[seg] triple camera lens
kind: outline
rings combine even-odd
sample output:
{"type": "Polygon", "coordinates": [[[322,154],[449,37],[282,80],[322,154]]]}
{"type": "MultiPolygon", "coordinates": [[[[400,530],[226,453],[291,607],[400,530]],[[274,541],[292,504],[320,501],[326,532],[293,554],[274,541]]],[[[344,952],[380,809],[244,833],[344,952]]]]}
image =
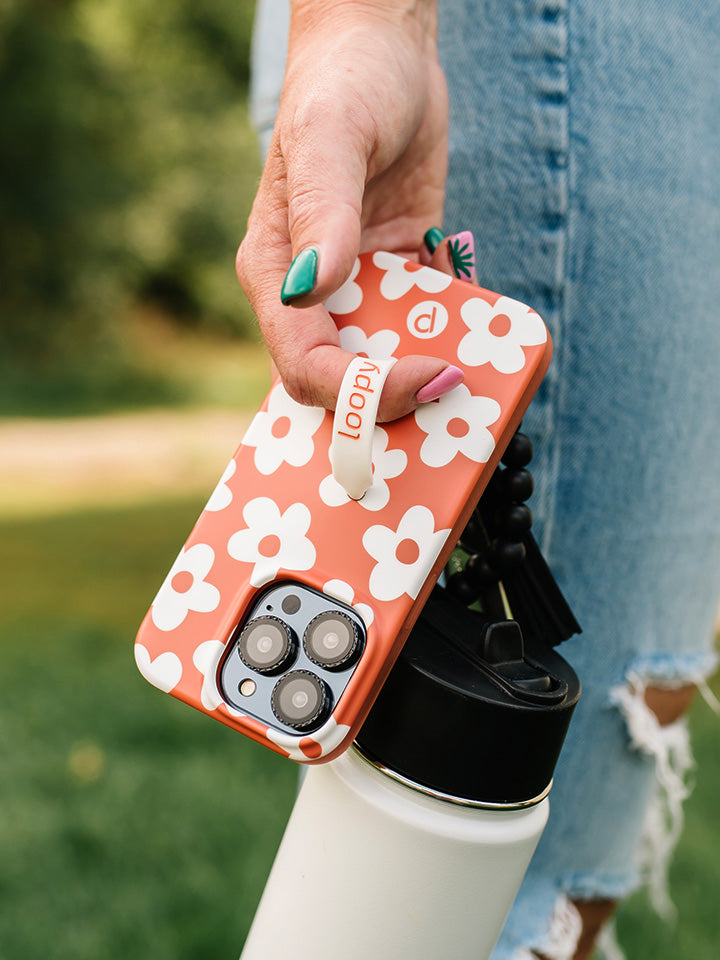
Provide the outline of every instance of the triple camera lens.
{"type": "Polygon", "coordinates": [[[322,720],[329,711],[332,700],[330,692],[326,684],[315,675],[306,670],[297,670],[281,678],[274,687],[271,698],[271,707],[277,719],[286,724],[300,730],[315,726],[322,720]]]}
{"type": "Polygon", "coordinates": [[[345,669],[354,663],[361,651],[361,640],[359,628],[354,620],[340,611],[328,611],[317,615],[308,625],[303,636],[303,645],[308,658],[318,666],[331,671],[345,669]]]}
{"type": "Polygon", "coordinates": [[[280,672],[294,659],[297,643],[293,632],[290,627],[277,617],[271,616],[264,616],[253,620],[244,627],[238,640],[239,655],[246,666],[262,674],[271,674],[280,672]]]}
{"type": "Polygon", "coordinates": [[[251,618],[241,629],[237,638],[237,655],[228,659],[223,675],[223,681],[229,689],[238,691],[253,714],[272,724],[271,715],[286,726],[307,734],[318,728],[327,718],[344,691],[352,669],[361,657],[365,635],[361,622],[307,589],[298,587],[296,591],[288,592],[286,587],[278,587],[264,594],[251,613],[251,618]]]}

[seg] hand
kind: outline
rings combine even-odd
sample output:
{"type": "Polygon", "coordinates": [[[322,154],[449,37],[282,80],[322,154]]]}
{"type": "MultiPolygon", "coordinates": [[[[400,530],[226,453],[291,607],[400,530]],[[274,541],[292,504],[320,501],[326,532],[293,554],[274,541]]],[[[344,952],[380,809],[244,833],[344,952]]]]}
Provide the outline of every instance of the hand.
{"type": "MultiPolygon", "coordinates": [[[[338,331],[322,303],[347,279],[359,250],[386,249],[417,260],[425,231],[442,220],[447,150],[447,99],[445,81],[435,53],[435,14],[432,4],[345,2],[331,1],[294,4],[285,83],[271,146],[237,262],[238,276],[257,315],[266,342],[288,392],[298,401],[333,409],[344,372],[353,355],[341,349],[338,331]],[[304,283],[285,290],[287,305],[281,303],[281,290],[292,260],[312,248],[304,283]]],[[[378,419],[391,420],[417,407],[417,392],[449,366],[445,359],[404,356],[392,370],[384,390],[378,419]]]]}

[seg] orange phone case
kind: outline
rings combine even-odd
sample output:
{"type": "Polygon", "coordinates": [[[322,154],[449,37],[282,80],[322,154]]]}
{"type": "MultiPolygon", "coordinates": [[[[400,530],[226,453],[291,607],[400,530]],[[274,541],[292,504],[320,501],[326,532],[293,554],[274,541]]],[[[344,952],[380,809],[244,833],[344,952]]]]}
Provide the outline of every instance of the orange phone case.
{"type": "Polygon", "coordinates": [[[405,418],[375,428],[373,443],[373,483],[361,501],[351,500],[334,480],[329,459],[333,413],[293,402],[278,381],[272,387],[143,620],[136,642],[137,667],[152,684],[279,752],[301,762],[325,762],[342,752],[353,739],[548,366],[552,348],[547,329],[537,313],[525,305],[385,252],[361,254],[348,281],[326,304],[335,319],[344,349],[370,358],[422,354],[441,357],[463,369],[466,381],[438,400],[423,404],[405,418]],[[341,693],[319,728],[305,733],[271,721],[248,698],[223,696],[221,672],[244,619],[270,585],[297,583],[341,601],[336,607],[358,613],[366,631],[362,655],[343,680],[341,693]]]}

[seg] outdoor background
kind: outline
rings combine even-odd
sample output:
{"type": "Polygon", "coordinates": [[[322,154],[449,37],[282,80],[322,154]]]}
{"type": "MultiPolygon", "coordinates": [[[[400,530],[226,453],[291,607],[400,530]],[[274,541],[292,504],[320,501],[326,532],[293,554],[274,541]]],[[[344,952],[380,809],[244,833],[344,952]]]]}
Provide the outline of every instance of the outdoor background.
{"type": "MultiPolygon", "coordinates": [[[[260,168],[245,108],[252,6],[247,0],[1,0],[0,5],[0,421],[0,644],[0,960],[124,960],[128,956],[158,960],[224,960],[238,956],[293,799],[297,770],[287,762],[147,685],[135,669],[132,647],[135,630],[267,387],[267,363],[251,313],[235,281],[233,261],[260,168]]],[[[687,826],[671,875],[680,920],[670,928],[653,917],[642,894],[621,912],[618,932],[630,960],[716,960],[718,953],[718,720],[701,701],[691,714],[698,763],[696,790],[686,806],[687,826]]]]}

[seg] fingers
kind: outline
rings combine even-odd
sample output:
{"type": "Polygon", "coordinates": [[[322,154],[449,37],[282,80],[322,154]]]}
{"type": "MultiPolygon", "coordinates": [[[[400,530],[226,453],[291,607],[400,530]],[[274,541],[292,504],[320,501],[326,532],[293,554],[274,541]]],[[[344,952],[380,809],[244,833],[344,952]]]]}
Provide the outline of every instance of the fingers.
{"type": "MultiPolygon", "coordinates": [[[[338,331],[331,317],[321,304],[311,302],[317,297],[316,280],[321,275],[320,291],[328,284],[340,285],[350,271],[357,249],[351,242],[348,267],[343,266],[343,254],[338,255],[327,268],[332,258],[321,255],[335,246],[320,232],[321,242],[305,248],[296,259],[299,269],[288,274],[292,253],[288,211],[286,166],[276,140],[273,153],[268,159],[250,219],[246,236],[238,251],[237,264],[238,277],[258,318],[266,343],[289,394],[300,403],[333,409],[342,377],[352,355],[341,349],[338,331]],[[299,310],[289,304],[295,301],[310,304],[299,310]],[[345,269],[346,274],[333,281],[327,277],[334,272],[342,274],[345,269]],[[312,257],[307,257],[306,250],[311,250],[312,257]]],[[[336,219],[328,231],[338,228],[336,219]]],[[[312,224],[307,222],[304,229],[312,229],[312,224]]]]}
{"type": "Polygon", "coordinates": [[[288,228],[293,261],[282,287],[282,301],[301,307],[321,303],[344,282],[351,270],[360,247],[362,206],[367,172],[367,158],[370,148],[367,136],[358,125],[344,123],[342,136],[337,133],[340,124],[334,122],[334,111],[326,111],[306,123],[297,121],[292,136],[292,149],[286,153],[286,180],[288,228]]]}
{"type": "MultiPolygon", "coordinates": [[[[342,379],[353,354],[342,349],[338,331],[332,318],[320,303],[301,309],[281,304],[279,294],[283,260],[278,267],[268,266],[263,281],[245,286],[257,315],[262,318],[263,335],[288,393],[299,403],[334,409],[342,379]]],[[[389,421],[409,413],[421,402],[436,398],[462,380],[462,373],[442,359],[422,356],[408,356],[400,359],[391,372],[384,387],[378,414],[379,421],[389,421]]],[[[241,249],[238,259],[241,281],[246,278],[247,263],[241,249]]]]}
{"type": "Polygon", "coordinates": [[[447,239],[443,230],[438,227],[432,227],[425,232],[423,238],[423,242],[419,250],[419,260],[425,266],[436,266],[437,258],[435,264],[433,261],[434,256],[445,240],[447,239]]]}
{"type": "Polygon", "coordinates": [[[290,395],[299,402],[333,408],[342,377],[352,355],[341,350],[337,328],[322,302],[345,281],[352,268],[360,246],[361,216],[369,147],[358,123],[335,123],[336,108],[329,104],[326,109],[293,110],[290,121],[278,124],[237,261],[237,274],[259,321],[264,338],[290,395]]]}
{"type": "MultiPolygon", "coordinates": [[[[418,241],[417,228],[412,226],[414,216],[421,224],[431,208],[440,207],[442,176],[419,163],[413,169],[423,182],[425,193],[418,189],[400,163],[391,165],[387,176],[375,175],[370,188],[373,202],[362,209],[368,193],[368,162],[376,146],[373,113],[363,108],[361,98],[328,97],[321,84],[312,88],[311,109],[305,109],[302,99],[283,112],[278,124],[237,262],[238,276],[259,321],[263,335],[289,394],[298,402],[334,409],[341,382],[352,355],[342,349],[335,322],[321,304],[348,278],[363,239],[365,245],[384,229],[400,247],[414,233],[413,247],[418,241]]],[[[461,381],[462,373],[440,358],[404,357],[396,365],[385,383],[378,419],[386,421],[405,415],[422,402],[436,398],[461,381]]],[[[433,164],[442,167],[433,153],[433,164]]]]}
{"type": "Polygon", "coordinates": [[[474,237],[471,231],[464,231],[445,238],[440,229],[433,227],[425,233],[423,245],[420,250],[420,262],[459,279],[472,283],[477,285],[476,259],[474,237]]]}
{"type": "Polygon", "coordinates": [[[438,358],[419,356],[407,356],[400,358],[391,371],[386,382],[381,399],[378,415],[378,422],[392,421],[412,411],[421,403],[437,399],[462,382],[465,376],[460,369],[438,358]]]}
{"type": "MultiPolygon", "coordinates": [[[[328,200],[316,191],[306,213],[301,202],[300,212],[289,218],[283,204],[286,170],[278,151],[268,162],[246,237],[238,253],[238,276],[261,323],[263,335],[288,392],[297,402],[334,409],[341,382],[352,355],[341,348],[338,331],[331,316],[317,299],[339,286],[350,272],[357,252],[359,229],[351,242],[340,242],[337,236],[353,237],[353,212],[351,204],[333,215],[328,200]],[[305,236],[316,239],[294,258],[300,269],[294,278],[292,269],[286,277],[292,243],[289,224],[291,218],[301,246],[305,236]],[[313,212],[317,206],[326,212],[317,222],[313,212]],[[313,256],[303,264],[304,252],[311,250],[313,256]],[[305,284],[308,293],[297,293],[305,284]]],[[[462,381],[462,373],[440,358],[414,356],[401,358],[390,374],[384,388],[378,415],[380,421],[393,420],[410,412],[421,402],[436,398],[462,381]]],[[[302,178],[295,177],[293,197],[302,199],[309,194],[296,187],[302,178]]],[[[352,190],[352,178],[349,173],[345,189],[352,190]]]]}
{"type": "Polygon", "coordinates": [[[450,252],[450,238],[445,238],[434,251],[430,260],[430,266],[439,271],[454,277],[456,276],[450,252]]]}
{"type": "MultiPolygon", "coordinates": [[[[337,331],[330,315],[320,305],[296,312],[290,321],[280,319],[267,330],[268,344],[286,390],[296,402],[334,410],[344,374],[354,355],[341,348],[337,331]]],[[[436,399],[463,381],[463,371],[440,358],[412,355],[401,357],[390,372],[382,393],[378,414],[378,422],[392,421],[409,413],[421,403],[436,399]]],[[[280,310],[291,311],[290,306],[280,310]]]]}
{"type": "Polygon", "coordinates": [[[301,105],[288,111],[289,119],[278,122],[249,221],[247,233],[238,255],[238,276],[262,323],[264,319],[263,306],[273,290],[279,291],[282,303],[305,308],[324,301],[348,276],[360,247],[362,210],[367,172],[367,158],[372,149],[371,134],[364,128],[360,114],[353,123],[337,117],[337,107],[318,95],[310,101],[311,107],[301,105]]]}
{"type": "MultiPolygon", "coordinates": [[[[320,303],[300,309],[281,303],[278,295],[288,240],[275,248],[268,246],[269,256],[275,251],[275,264],[269,258],[264,271],[264,283],[248,283],[245,273],[249,268],[240,248],[239,273],[254,296],[253,305],[258,316],[263,317],[263,334],[288,393],[299,403],[334,409],[343,376],[353,355],[341,347],[338,331],[332,318],[320,303]]],[[[409,413],[421,403],[437,399],[463,381],[462,371],[442,358],[413,355],[400,358],[386,381],[378,413],[378,422],[391,421],[409,413]]],[[[454,273],[446,241],[437,248],[432,263],[448,273],[454,273]]]]}

